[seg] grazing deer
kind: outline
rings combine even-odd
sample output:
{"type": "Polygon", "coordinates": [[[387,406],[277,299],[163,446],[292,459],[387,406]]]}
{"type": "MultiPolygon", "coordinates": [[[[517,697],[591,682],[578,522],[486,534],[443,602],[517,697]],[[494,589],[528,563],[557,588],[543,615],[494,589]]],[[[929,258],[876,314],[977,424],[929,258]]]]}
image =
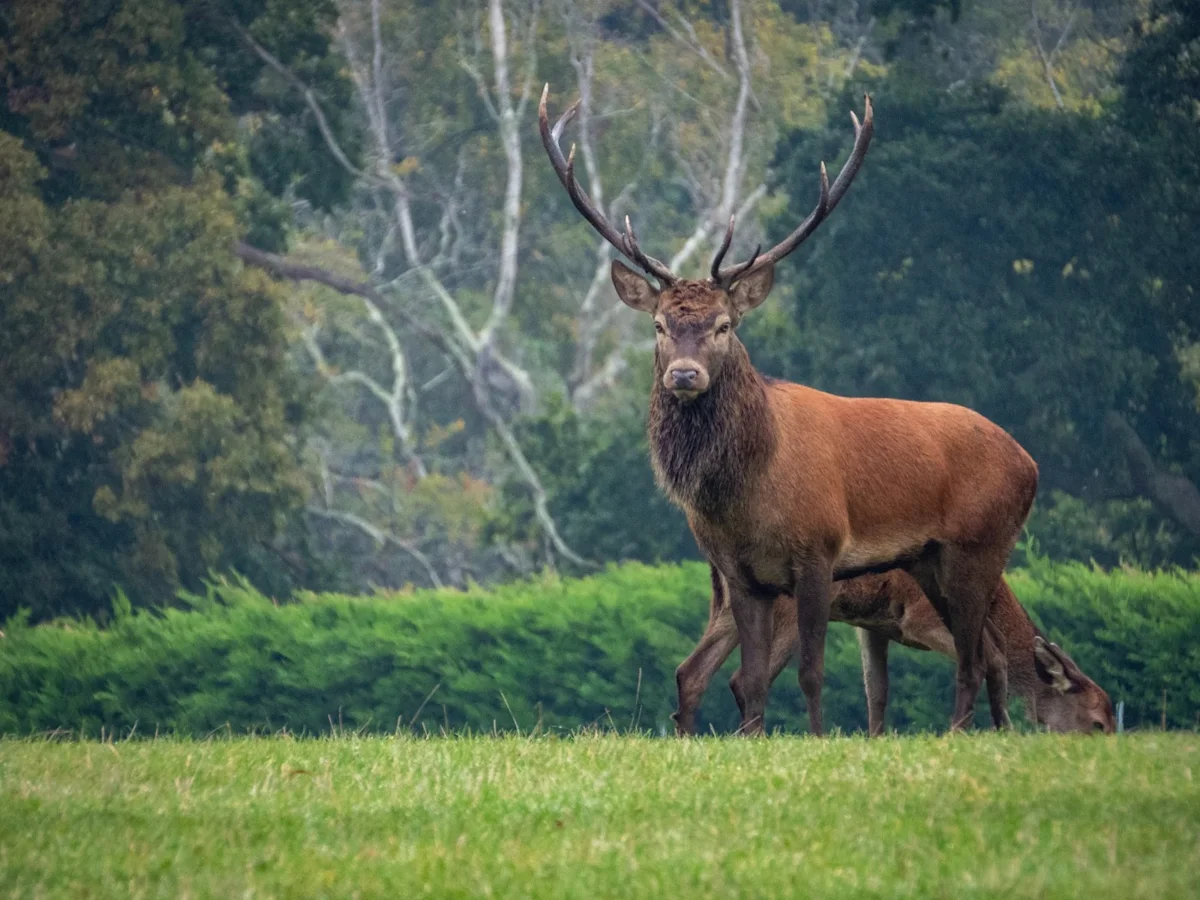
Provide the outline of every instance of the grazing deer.
{"type": "MultiPolygon", "coordinates": [[[[1008,726],[1007,686],[1025,701],[1026,716],[1054,732],[1115,732],[1115,717],[1109,696],[1058,647],[1042,636],[1002,577],[995,589],[989,619],[995,641],[984,639],[987,682],[993,722],[997,728],[1008,726]]],[[[862,657],[868,706],[868,729],[871,736],[883,734],[888,692],[888,649],[890,641],[955,658],[955,645],[948,630],[913,578],[901,570],[861,576],[835,584],[830,620],[856,625],[862,657]]],[[[678,710],[673,716],[679,735],[694,734],[694,714],[712,677],[736,647],[739,639],[722,578],[712,569],[713,591],[708,627],[695,649],[677,670],[678,710]]],[[[782,596],[775,601],[769,676],[771,684],[796,654],[798,645],[795,605],[782,596]]]]}
{"type": "Polygon", "coordinates": [[[611,225],[579,185],[574,175],[574,147],[565,159],[557,141],[579,105],[570,106],[551,129],[547,114],[548,84],[538,105],[541,137],[554,169],[578,211],[611,244],[658,282],[657,287],[615,259],[610,274],[624,304],[652,315],[657,338],[648,428],[652,461],[659,485],[684,511],[699,547],[725,580],[743,660],[731,686],[741,710],[743,732],[761,733],[769,678],[774,599],[782,593],[795,598],[800,682],[814,733],[822,734],[820,694],[833,582],[868,572],[904,568],[917,580],[954,638],[957,666],[953,728],[968,727],[984,672],[983,633],[992,595],[1032,503],[1037,485],[1037,465],[1010,435],[976,412],[951,404],[841,397],[759,375],[734,330],[744,315],[764,302],[773,284],[775,265],[803,242],[845,195],[865,156],[875,126],[869,96],[861,126],[852,112],[856,140],[850,157],[831,186],[822,163],[819,199],[814,211],[780,244],[735,266],[720,267],[734,235],[733,216],[706,280],[682,279],[640,249],[628,216],[623,233],[611,225]]]}

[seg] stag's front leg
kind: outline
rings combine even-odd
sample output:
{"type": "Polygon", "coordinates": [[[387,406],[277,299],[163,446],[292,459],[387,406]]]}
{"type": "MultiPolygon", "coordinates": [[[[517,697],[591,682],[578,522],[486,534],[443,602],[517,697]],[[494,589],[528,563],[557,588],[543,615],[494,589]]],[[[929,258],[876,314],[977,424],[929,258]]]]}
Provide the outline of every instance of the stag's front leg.
{"type": "Polygon", "coordinates": [[[821,696],[824,673],[824,653],[832,596],[832,566],[828,560],[816,559],[797,569],[795,597],[799,635],[799,685],[805,696],[812,733],[817,736],[823,735],[821,696]]]}
{"type": "Polygon", "coordinates": [[[679,736],[692,735],[695,729],[695,712],[712,677],[730,655],[738,643],[737,629],[722,579],[716,568],[710,565],[712,584],[709,621],[704,634],[695,649],[676,670],[678,709],[672,716],[676,724],[676,731],[679,736]]]}
{"type": "Polygon", "coordinates": [[[742,585],[728,582],[731,609],[737,628],[737,636],[741,646],[741,664],[729,684],[742,715],[739,734],[762,734],[764,730],[764,716],[767,694],[770,683],[770,660],[771,654],[774,594],[753,592],[742,585]]]}

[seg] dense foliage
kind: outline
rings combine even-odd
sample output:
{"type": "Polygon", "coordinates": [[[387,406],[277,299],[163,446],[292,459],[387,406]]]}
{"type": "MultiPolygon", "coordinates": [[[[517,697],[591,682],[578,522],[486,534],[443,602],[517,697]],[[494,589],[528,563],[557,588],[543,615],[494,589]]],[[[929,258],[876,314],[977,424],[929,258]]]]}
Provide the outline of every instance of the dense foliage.
{"type": "MultiPolygon", "coordinates": [[[[598,723],[607,727],[669,729],[674,702],[674,670],[702,632],[707,604],[707,571],[699,564],[653,568],[632,563],[583,580],[544,578],[490,590],[434,591],[373,596],[305,595],[281,605],[243,584],[224,582],[187,599],[187,609],[137,613],[120,604],[109,628],[72,618],[34,627],[12,619],[0,644],[0,732],[19,733],[48,730],[170,732],[202,736],[219,728],[326,732],[333,725],[371,730],[574,728],[598,723]]],[[[1075,564],[1057,565],[1038,560],[1011,578],[1015,590],[1037,619],[1116,700],[1125,700],[1128,726],[1193,727],[1200,708],[1200,687],[1191,673],[1200,670],[1200,578],[1181,574],[1122,571],[1106,574],[1075,564]]],[[[896,648],[892,653],[890,725],[901,730],[943,728],[952,692],[952,667],[939,656],[896,648]]],[[[828,721],[849,732],[866,728],[858,648],[850,628],[837,626],[831,631],[824,696],[828,721]]],[[[768,716],[771,728],[803,729],[802,701],[793,675],[784,674],[776,685],[768,716]]],[[[735,729],[737,712],[725,686],[736,657],[714,681],[701,711],[702,728],[735,729]]]]}
{"type": "Polygon", "coordinates": [[[875,96],[877,136],[855,188],[810,243],[780,265],[775,293],[740,329],[762,371],[835,391],[968,403],[1013,432],[1040,462],[1043,488],[1028,527],[1044,554],[1105,565],[1191,566],[1200,552],[1200,270],[1193,246],[1200,196],[1196,93],[1200,6],[1181,0],[890,0],[886,2],[518,0],[410,5],[353,0],[102,0],[86,4],[17,0],[0,7],[0,615],[105,614],[118,587],[140,608],[236,569],[267,592],[494,583],[549,567],[579,574],[618,560],[677,561],[696,555],[683,518],[652,485],[642,425],[649,379],[649,323],[620,305],[607,282],[608,249],[575,212],[538,146],[536,119],[539,86],[550,81],[552,116],[578,95],[584,104],[562,140],[578,144],[578,173],[611,218],[631,216],[647,250],[698,276],[732,211],[739,215],[735,256],[789,232],[814,201],[818,160],[837,166],[850,140],[846,111],[875,96]]]}
{"type": "Polygon", "coordinates": [[[306,495],[299,454],[308,404],[302,382],[290,365],[280,289],[263,273],[243,269],[231,249],[249,230],[269,246],[280,241],[285,208],[265,188],[294,184],[300,194],[326,200],[345,188],[345,178],[306,169],[312,154],[288,154],[285,147],[309,140],[295,104],[277,106],[242,33],[269,37],[282,57],[332,88],[339,83],[326,58],[332,4],[118,2],[70,4],[18,0],[0,10],[0,252],[0,616],[25,606],[41,617],[63,610],[106,610],[116,584],[142,603],[199,583],[209,569],[236,566],[278,586],[291,576],[274,543],[306,495]],[[266,115],[251,137],[239,141],[238,116],[266,115]]]}

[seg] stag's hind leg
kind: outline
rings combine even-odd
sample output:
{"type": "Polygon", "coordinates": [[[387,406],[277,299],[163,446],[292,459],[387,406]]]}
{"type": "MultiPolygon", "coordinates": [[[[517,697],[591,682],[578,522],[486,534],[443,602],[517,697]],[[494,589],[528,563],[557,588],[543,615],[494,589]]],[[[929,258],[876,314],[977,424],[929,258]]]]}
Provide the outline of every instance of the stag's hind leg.
{"type": "Polygon", "coordinates": [[[987,545],[964,546],[945,544],[910,569],[953,637],[957,665],[954,710],[951,722],[952,730],[966,729],[973,723],[975,702],[986,672],[984,645],[984,630],[996,585],[1001,576],[1009,553],[987,545]]]}

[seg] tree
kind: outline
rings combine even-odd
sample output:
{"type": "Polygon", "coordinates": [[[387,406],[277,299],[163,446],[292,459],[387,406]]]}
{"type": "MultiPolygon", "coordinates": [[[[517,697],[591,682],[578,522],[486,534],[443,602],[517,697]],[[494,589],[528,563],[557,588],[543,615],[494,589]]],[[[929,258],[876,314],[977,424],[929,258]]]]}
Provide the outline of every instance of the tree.
{"type": "MultiPolygon", "coordinates": [[[[237,4],[144,2],[52,4],[19,0],[0,11],[0,72],[8,90],[0,114],[0,224],[3,231],[0,319],[0,617],[27,606],[39,617],[70,611],[104,611],[116,585],[138,602],[167,602],[181,585],[196,586],[210,568],[237,567],[280,587],[300,562],[280,559],[278,536],[306,493],[298,462],[308,402],[303,383],[287,365],[287,337],[278,288],[263,273],[243,267],[231,250],[250,227],[268,242],[280,236],[281,208],[262,184],[273,178],[300,192],[315,185],[304,169],[311,156],[255,161],[257,141],[268,140],[273,126],[264,123],[243,143],[237,117],[269,108],[270,94],[258,90],[262,65],[249,53],[237,53],[239,29],[272,35],[294,65],[336,85],[320,33],[331,8],[319,2],[237,4]]],[[[285,111],[272,113],[284,134],[303,124],[285,111]]]]}

